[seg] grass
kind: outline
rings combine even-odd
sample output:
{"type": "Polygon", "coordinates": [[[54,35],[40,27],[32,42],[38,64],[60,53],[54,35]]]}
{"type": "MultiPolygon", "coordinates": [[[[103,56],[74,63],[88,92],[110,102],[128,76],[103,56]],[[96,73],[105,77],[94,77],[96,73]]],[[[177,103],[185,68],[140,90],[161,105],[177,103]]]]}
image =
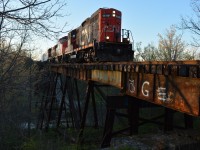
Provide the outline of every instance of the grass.
{"type": "Polygon", "coordinates": [[[63,135],[61,136],[62,129],[58,133],[56,130],[52,130],[52,129],[47,132],[41,131],[37,131],[31,138],[26,140],[21,147],[22,150],[84,150],[97,149],[100,147],[100,143],[102,136],[100,136],[102,132],[102,129],[86,128],[84,131],[83,137],[80,139],[80,143],[78,143],[78,133],[76,130],[72,129],[67,129],[67,131],[64,131],[63,129],[63,132],[66,132],[65,138],[63,135]]]}
{"type": "MultiPolygon", "coordinates": [[[[96,129],[92,127],[86,127],[83,132],[83,136],[78,140],[78,136],[79,132],[77,130],[73,129],[62,129],[58,132],[55,130],[50,129],[48,132],[39,131],[35,131],[32,137],[31,138],[26,140],[21,147],[22,150],[82,150],[99,149],[102,140],[103,128],[100,128],[96,129]]],[[[139,135],[145,134],[148,133],[157,133],[164,129],[162,125],[157,125],[152,123],[148,123],[139,127],[139,135]]],[[[144,118],[149,119],[155,116],[162,115],[160,114],[164,113],[163,109],[159,108],[144,108],[146,109],[141,109],[140,116],[144,118]]],[[[123,118],[116,118],[113,130],[114,129],[116,131],[125,127],[127,127],[128,124],[127,119],[123,118]]],[[[184,118],[183,114],[179,113],[175,113],[174,116],[174,123],[175,125],[184,127],[184,118]]],[[[200,119],[195,117],[194,122],[194,129],[200,131],[199,125],[200,123],[200,119]]],[[[124,145],[123,147],[119,147],[119,149],[117,150],[126,150],[135,149],[132,147],[124,145]]],[[[160,123],[164,121],[163,117],[162,119],[159,119],[160,123]]],[[[118,135],[119,137],[125,135],[118,135]]]]}

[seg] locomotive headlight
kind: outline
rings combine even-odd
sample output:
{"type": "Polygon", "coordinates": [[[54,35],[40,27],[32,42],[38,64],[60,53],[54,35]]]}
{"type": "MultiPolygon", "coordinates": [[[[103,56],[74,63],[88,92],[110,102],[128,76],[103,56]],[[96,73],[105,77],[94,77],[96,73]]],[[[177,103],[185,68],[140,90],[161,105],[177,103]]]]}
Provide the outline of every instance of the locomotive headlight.
{"type": "Polygon", "coordinates": [[[128,39],[127,37],[127,41],[130,41],[129,37],[128,39]]]}
{"type": "Polygon", "coordinates": [[[106,40],[109,40],[109,36],[106,36],[106,40]]]}
{"type": "Polygon", "coordinates": [[[113,18],[114,17],[116,16],[116,15],[114,10],[112,13],[113,18]]]}

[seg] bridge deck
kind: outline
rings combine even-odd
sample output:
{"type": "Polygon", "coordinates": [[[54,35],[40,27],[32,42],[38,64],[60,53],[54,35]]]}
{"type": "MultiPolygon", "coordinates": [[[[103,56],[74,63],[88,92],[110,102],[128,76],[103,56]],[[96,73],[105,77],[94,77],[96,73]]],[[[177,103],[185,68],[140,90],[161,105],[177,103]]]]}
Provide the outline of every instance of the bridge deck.
{"type": "Polygon", "coordinates": [[[173,61],[169,62],[159,61],[154,61],[152,62],[117,62],[95,63],[87,63],[79,64],[81,63],[59,64],[51,64],[50,66],[52,71],[81,80],[90,80],[109,85],[114,86],[121,89],[121,94],[129,95],[137,98],[143,100],[160,105],[179,111],[185,113],[195,116],[199,116],[200,114],[199,102],[200,98],[200,61],[173,61]]]}

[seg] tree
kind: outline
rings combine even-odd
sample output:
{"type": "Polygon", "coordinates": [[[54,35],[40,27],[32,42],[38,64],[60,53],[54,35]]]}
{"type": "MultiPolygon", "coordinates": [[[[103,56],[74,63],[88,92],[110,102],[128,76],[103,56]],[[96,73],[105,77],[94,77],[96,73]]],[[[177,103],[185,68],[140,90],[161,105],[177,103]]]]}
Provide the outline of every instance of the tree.
{"type": "Polygon", "coordinates": [[[146,48],[145,46],[143,50],[141,47],[141,41],[140,43],[136,43],[136,48],[135,61],[155,61],[157,58],[157,54],[156,56],[157,50],[157,49],[152,43],[147,45],[146,48]]]}
{"type": "Polygon", "coordinates": [[[199,39],[200,33],[200,0],[192,0],[191,2],[191,6],[194,12],[194,16],[192,17],[182,17],[181,20],[182,20],[181,29],[183,29],[191,31],[193,34],[193,44],[191,44],[197,47],[200,47],[200,37],[199,39]]]}
{"type": "Polygon", "coordinates": [[[17,58],[23,49],[30,50],[30,45],[32,38],[36,36],[39,38],[44,37],[51,38],[55,37],[58,33],[63,32],[63,29],[56,25],[56,21],[58,17],[66,16],[66,14],[59,13],[66,4],[64,0],[1,0],[0,3],[0,56],[1,60],[0,62],[0,66],[4,66],[4,69],[0,73],[0,87],[1,85],[1,81],[4,81],[4,79],[16,62],[17,58]],[[13,59],[13,61],[6,65],[8,67],[5,67],[5,58],[14,50],[16,55],[13,59]],[[5,45],[6,42],[6,47],[5,45]]]}
{"type": "Polygon", "coordinates": [[[195,49],[188,50],[188,47],[187,47],[185,42],[182,39],[182,35],[180,34],[178,35],[175,27],[173,26],[172,26],[168,29],[167,29],[165,34],[164,35],[158,34],[159,39],[158,43],[158,47],[154,46],[153,44],[149,44],[142,49],[141,46],[141,41],[140,43],[136,43],[136,46],[135,61],[159,61],[159,60],[163,61],[167,61],[186,60],[193,60],[196,58],[195,54],[197,50],[195,49]]]}
{"type": "Polygon", "coordinates": [[[135,51],[134,54],[134,61],[140,61],[141,59],[142,48],[141,47],[141,42],[137,42],[135,45],[135,47],[136,47],[134,51],[135,51]]]}
{"type": "MultiPolygon", "coordinates": [[[[0,145],[0,149],[7,149],[7,147],[17,146],[27,134],[26,129],[26,125],[25,125],[28,119],[30,114],[28,108],[28,103],[27,99],[29,91],[34,90],[29,88],[29,79],[28,81],[29,74],[29,70],[25,68],[28,67],[25,65],[28,60],[27,54],[23,51],[19,52],[20,51],[16,51],[12,50],[14,51],[9,52],[9,55],[8,52],[4,58],[3,63],[1,61],[1,71],[5,74],[1,74],[0,93],[0,123],[1,121],[0,128],[0,139],[1,137],[0,145]],[[8,70],[5,73],[4,70],[8,70]],[[11,63],[14,62],[14,64],[11,63]],[[7,68],[10,67],[9,69],[7,68]]],[[[29,64],[29,66],[32,65],[32,71],[36,73],[36,68],[34,64],[29,64]]],[[[30,77],[34,78],[34,76],[30,77]]]]}
{"type": "Polygon", "coordinates": [[[64,31],[64,27],[59,27],[56,23],[59,17],[67,16],[64,14],[60,13],[66,4],[65,0],[1,0],[0,3],[0,123],[0,149],[20,149],[18,144],[18,140],[25,137],[25,132],[22,131],[26,128],[23,124],[28,122],[30,115],[30,111],[28,110],[29,102],[29,94],[33,93],[34,89],[31,88],[34,81],[38,78],[34,76],[37,73],[37,68],[35,64],[31,58],[29,58],[32,48],[30,47],[32,40],[37,37],[37,39],[45,37],[51,39],[57,36],[57,34],[64,31]],[[11,142],[14,145],[10,145],[11,142]]]}
{"type": "Polygon", "coordinates": [[[186,45],[185,42],[182,41],[182,35],[178,35],[176,34],[176,30],[174,26],[171,26],[169,30],[168,28],[166,31],[166,34],[164,36],[160,34],[158,34],[159,38],[158,51],[157,56],[159,57],[156,59],[160,60],[167,61],[173,61],[180,60],[184,59],[184,55],[186,45]]]}
{"type": "Polygon", "coordinates": [[[157,53],[156,55],[157,51],[157,48],[152,44],[148,44],[145,48],[144,46],[144,51],[142,55],[142,58],[146,61],[155,61],[157,58],[157,53]]]}
{"type": "Polygon", "coordinates": [[[66,14],[59,13],[66,4],[64,0],[11,0],[1,0],[0,3],[0,9],[1,7],[0,16],[0,28],[1,32],[0,36],[2,40],[2,37],[6,38],[8,32],[12,34],[12,36],[15,31],[14,37],[15,36],[20,33],[25,31],[38,36],[43,36],[48,38],[52,36],[61,32],[63,28],[58,26],[55,21],[56,21],[58,17],[62,17],[66,15],[66,14]]]}

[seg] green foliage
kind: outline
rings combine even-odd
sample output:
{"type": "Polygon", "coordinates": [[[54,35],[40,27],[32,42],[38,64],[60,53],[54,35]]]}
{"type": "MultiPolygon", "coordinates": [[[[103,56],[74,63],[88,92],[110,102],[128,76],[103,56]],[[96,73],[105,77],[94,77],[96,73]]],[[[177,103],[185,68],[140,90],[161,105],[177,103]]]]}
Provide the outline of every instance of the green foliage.
{"type": "Polygon", "coordinates": [[[36,150],[37,148],[37,142],[35,141],[31,138],[31,139],[23,144],[22,149],[27,150],[36,150]]]}
{"type": "Polygon", "coordinates": [[[125,145],[127,146],[123,146],[116,149],[119,150],[137,150],[137,148],[135,148],[132,146],[125,145]]]}
{"type": "Polygon", "coordinates": [[[41,131],[36,134],[29,139],[28,139],[22,144],[21,149],[24,150],[81,150],[98,149],[100,144],[101,139],[100,141],[101,136],[102,130],[91,129],[87,129],[87,127],[84,132],[83,140],[82,138],[81,141],[83,143],[78,143],[77,145],[77,141],[78,140],[74,141],[71,139],[73,138],[77,139],[78,135],[78,133],[77,131],[73,129],[69,129],[65,132],[67,132],[68,139],[67,137],[66,139],[57,132],[52,130],[50,130],[47,132],[43,132],[41,131]]]}
{"type": "Polygon", "coordinates": [[[22,144],[21,149],[24,150],[55,150],[55,149],[57,150],[68,149],[67,143],[65,142],[63,138],[58,135],[60,134],[57,134],[57,133],[53,131],[48,131],[50,132],[38,132],[33,136],[29,139],[28,139],[22,144]]]}

